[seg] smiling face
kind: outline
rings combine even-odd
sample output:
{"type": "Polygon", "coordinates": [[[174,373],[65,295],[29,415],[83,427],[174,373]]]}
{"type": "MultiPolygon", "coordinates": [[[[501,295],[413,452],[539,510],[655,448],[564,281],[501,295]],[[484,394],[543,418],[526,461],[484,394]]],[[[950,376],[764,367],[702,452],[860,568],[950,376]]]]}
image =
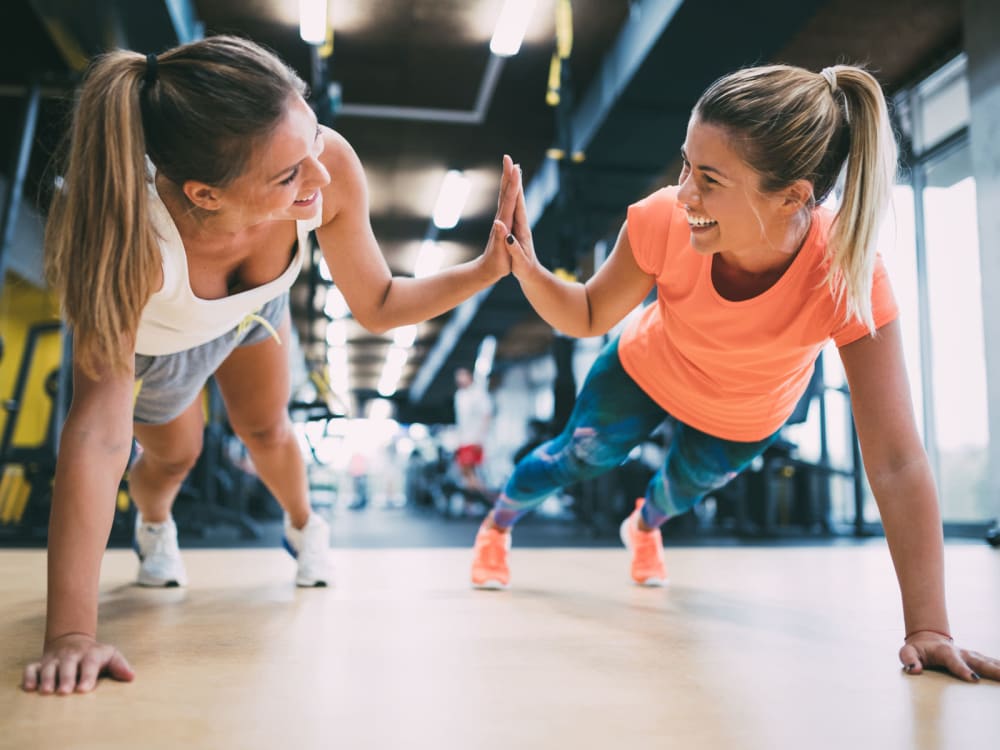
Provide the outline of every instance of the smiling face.
{"type": "Polygon", "coordinates": [[[686,139],[682,149],[683,169],[679,179],[678,200],[685,209],[691,234],[690,244],[698,252],[704,254],[725,253],[734,257],[749,257],[782,249],[788,224],[789,212],[784,193],[761,193],[759,176],[741,157],[734,147],[728,130],[719,126],[702,122],[694,115],[689,122],[686,139]]]}
{"type": "Polygon", "coordinates": [[[319,191],[330,182],[330,175],[319,158],[324,148],[324,139],[315,115],[301,96],[295,94],[290,99],[284,115],[273,131],[257,148],[248,170],[226,187],[217,191],[220,209],[236,213],[248,224],[277,220],[303,220],[313,218],[320,209],[319,191]]]}

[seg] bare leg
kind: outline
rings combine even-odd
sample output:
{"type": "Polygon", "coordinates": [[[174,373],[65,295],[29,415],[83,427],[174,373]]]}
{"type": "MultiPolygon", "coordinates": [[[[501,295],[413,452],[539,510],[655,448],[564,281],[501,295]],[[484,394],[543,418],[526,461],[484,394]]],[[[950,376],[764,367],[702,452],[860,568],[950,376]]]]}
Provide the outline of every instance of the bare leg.
{"type": "Polygon", "coordinates": [[[168,423],[157,425],[134,423],[134,433],[143,451],[129,472],[129,492],[146,523],[161,523],[167,521],[173,503],[184,479],[196,462],[201,452],[204,424],[200,396],[177,417],[168,423]]]}
{"type": "Polygon", "coordinates": [[[290,379],[288,342],[290,338],[290,321],[287,313],[277,330],[282,343],[278,344],[273,338],[236,349],[217,370],[216,377],[232,427],[248,449],[259,476],[288,515],[293,527],[300,529],[307,524],[310,513],[307,476],[304,462],[292,429],[287,409],[290,395],[290,379]]]}

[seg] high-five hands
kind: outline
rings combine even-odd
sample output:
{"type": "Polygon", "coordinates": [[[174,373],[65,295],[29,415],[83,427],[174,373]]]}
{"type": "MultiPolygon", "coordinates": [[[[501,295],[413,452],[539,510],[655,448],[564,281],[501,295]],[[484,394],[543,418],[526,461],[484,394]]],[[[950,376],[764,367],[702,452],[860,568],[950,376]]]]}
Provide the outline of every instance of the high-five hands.
{"type": "Polygon", "coordinates": [[[521,191],[521,175],[520,170],[507,154],[503,156],[503,170],[498,200],[497,210],[486,248],[481,259],[482,263],[497,280],[511,272],[511,261],[508,250],[507,241],[514,220],[517,201],[521,191]]]}
{"type": "Polygon", "coordinates": [[[506,238],[507,246],[511,263],[511,272],[521,281],[536,268],[538,264],[534,249],[530,225],[528,219],[520,166],[514,165],[517,175],[517,192],[513,205],[513,211],[511,216],[510,233],[506,238]]]}

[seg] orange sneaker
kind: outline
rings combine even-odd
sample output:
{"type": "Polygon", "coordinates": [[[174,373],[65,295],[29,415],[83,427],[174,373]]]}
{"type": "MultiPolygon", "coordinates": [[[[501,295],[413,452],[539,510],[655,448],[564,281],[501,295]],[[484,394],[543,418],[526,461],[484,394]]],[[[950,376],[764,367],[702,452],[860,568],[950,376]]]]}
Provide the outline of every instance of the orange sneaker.
{"type": "Polygon", "coordinates": [[[639,585],[653,587],[661,587],[666,585],[668,578],[663,554],[662,535],[658,528],[648,532],[640,531],[638,524],[644,499],[638,498],[635,509],[620,525],[620,534],[623,545],[632,552],[631,574],[634,581],[639,585]]]}
{"type": "Polygon", "coordinates": [[[511,545],[511,531],[503,532],[483,525],[476,534],[472,570],[472,583],[474,588],[495,590],[504,589],[508,586],[510,578],[508,556],[511,545]]]}

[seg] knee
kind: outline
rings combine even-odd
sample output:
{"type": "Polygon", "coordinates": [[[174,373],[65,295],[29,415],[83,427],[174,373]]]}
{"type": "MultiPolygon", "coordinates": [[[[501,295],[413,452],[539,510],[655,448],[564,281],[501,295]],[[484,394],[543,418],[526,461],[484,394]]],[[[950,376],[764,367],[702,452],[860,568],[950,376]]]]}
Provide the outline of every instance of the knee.
{"type": "Polygon", "coordinates": [[[196,464],[202,450],[202,443],[200,438],[185,446],[185,450],[181,453],[168,455],[157,455],[146,450],[140,458],[140,462],[145,464],[161,475],[182,481],[190,472],[196,464]]]}
{"type": "Polygon", "coordinates": [[[289,440],[293,439],[290,419],[284,413],[270,422],[237,429],[236,434],[250,450],[266,450],[275,448],[285,444],[289,440]]]}
{"type": "Polygon", "coordinates": [[[587,427],[583,427],[575,430],[568,442],[567,450],[573,461],[583,466],[596,467],[602,467],[615,466],[621,463],[628,454],[629,447],[623,447],[602,437],[597,430],[587,427]]]}

